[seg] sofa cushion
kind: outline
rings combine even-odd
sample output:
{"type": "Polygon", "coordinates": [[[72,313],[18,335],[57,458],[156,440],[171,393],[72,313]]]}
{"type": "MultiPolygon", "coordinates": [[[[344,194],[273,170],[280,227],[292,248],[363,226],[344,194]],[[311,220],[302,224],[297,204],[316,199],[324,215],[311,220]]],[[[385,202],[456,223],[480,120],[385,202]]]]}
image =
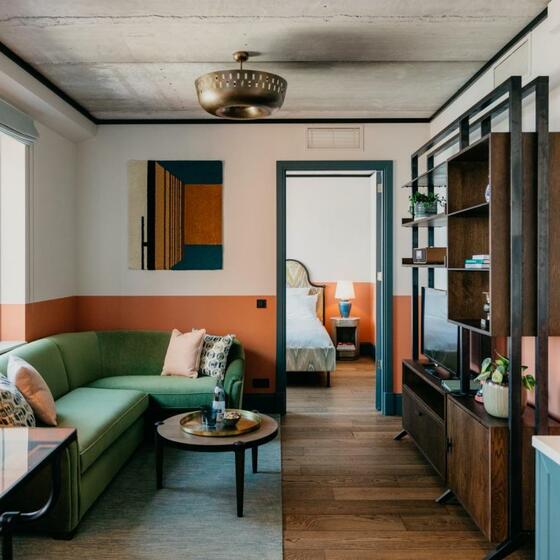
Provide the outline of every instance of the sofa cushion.
{"type": "Polygon", "coordinates": [[[57,422],[55,402],[50,389],[41,375],[33,366],[21,358],[13,354],[9,356],[7,377],[11,382],[15,384],[33,410],[34,414],[40,421],[50,426],[56,426],[57,422]]]}
{"type": "Polygon", "coordinates": [[[58,427],[75,427],[77,431],[78,445],[80,457],[80,468],[82,473],[86,471],[106,449],[141,416],[148,407],[148,398],[146,394],[137,390],[116,390],[85,387],[73,390],[56,401],[58,420],[58,427]]]}
{"type": "Polygon", "coordinates": [[[0,372],[6,375],[9,356],[14,355],[19,356],[33,366],[41,375],[50,389],[54,399],[60,398],[70,390],[66,369],[59,350],[55,343],[51,340],[47,339],[40,339],[19,347],[4,355],[0,356],[0,372]]]}
{"type": "Polygon", "coordinates": [[[106,377],[129,375],[160,375],[162,370],[165,356],[172,332],[156,331],[101,331],[97,333],[101,357],[102,375],[106,377]]]}
{"type": "Polygon", "coordinates": [[[209,377],[189,378],[181,376],[158,376],[136,375],[127,375],[125,376],[116,376],[99,379],[88,386],[94,388],[117,389],[136,389],[149,394],[152,400],[162,408],[195,409],[211,403],[216,382],[216,378],[209,377]]]}
{"type": "Polygon", "coordinates": [[[55,343],[61,354],[67,372],[70,389],[74,389],[88,384],[102,375],[100,354],[97,334],[94,332],[81,332],[77,333],[65,333],[51,336],[47,338],[55,343]]]}
{"type": "Polygon", "coordinates": [[[223,380],[228,362],[228,354],[235,338],[234,335],[229,334],[224,336],[210,335],[205,335],[200,360],[200,373],[202,375],[220,378],[223,380]]]}
{"type": "Polygon", "coordinates": [[[163,365],[162,375],[181,375],[187,377],[194,378],[198,377],[198,370],[203,342],[206,331],[203,329],[190,332],[182,333],[179,330],[173,329],[163,365]]]}

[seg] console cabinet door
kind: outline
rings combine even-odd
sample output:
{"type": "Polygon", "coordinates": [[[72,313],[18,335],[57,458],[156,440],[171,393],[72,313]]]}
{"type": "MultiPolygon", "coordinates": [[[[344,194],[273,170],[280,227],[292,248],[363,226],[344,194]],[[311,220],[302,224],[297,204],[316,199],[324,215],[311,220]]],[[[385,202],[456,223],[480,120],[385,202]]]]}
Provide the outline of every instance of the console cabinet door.
{"type": "Polygon", "coordinates": [[[448,448],[447,454],[448,476],[448,485],[478,526],[488,538],[490,534],[490,518],[489,495],[490,491],[489,468],[489,430],[460,407],[452,399],[448,399],[447,426],[448,448]]]}

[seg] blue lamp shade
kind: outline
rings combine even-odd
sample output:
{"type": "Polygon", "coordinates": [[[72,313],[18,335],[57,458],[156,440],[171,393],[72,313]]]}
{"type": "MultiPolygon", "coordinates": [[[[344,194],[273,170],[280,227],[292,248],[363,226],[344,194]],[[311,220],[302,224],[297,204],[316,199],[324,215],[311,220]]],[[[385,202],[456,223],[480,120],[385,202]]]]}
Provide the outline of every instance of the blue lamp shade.
{"type": "Polygon", "coordinates": [[[340,314],[342,318],[349,318],[352,305],[350,300],[355,298],[355,294],[353,284],[351,281],[338,281],[336,287],[335,294],[335,298],[339,300],[339,308],[340,314]]]}

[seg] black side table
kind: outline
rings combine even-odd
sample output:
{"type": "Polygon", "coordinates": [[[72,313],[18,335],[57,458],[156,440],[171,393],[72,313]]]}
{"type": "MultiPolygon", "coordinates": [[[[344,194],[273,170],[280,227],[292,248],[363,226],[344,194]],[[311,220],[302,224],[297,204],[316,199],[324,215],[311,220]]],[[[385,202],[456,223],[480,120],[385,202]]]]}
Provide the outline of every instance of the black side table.
{"type": "Polygon", "coordinates": [[[0,428],[0,445],[2,449],[2,460],[0,464],[0,523],[2,534],[2,560],[13,560],[13,532],[18,525],[28,523],[40,519],[49,513],[59,496],[61,483],[60,474],[60,461],[62,453],[76,438],[76,430],[72,428],[0,428]],[[52,483],[50,495],[43,507],[34,512],[5,511],[4,503],[40,469],[50,463],[52,470],[52,483]]]}

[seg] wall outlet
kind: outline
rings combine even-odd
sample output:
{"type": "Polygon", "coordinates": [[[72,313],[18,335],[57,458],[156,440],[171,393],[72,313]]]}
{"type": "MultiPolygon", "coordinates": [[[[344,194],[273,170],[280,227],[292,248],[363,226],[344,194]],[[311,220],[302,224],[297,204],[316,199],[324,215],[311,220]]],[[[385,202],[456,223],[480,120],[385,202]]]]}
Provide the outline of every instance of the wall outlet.
{"type": "Polygon", "coordinates": [[[257,299],[256,302],[256,307],[260,309],[266,308],[267,306],[267,300],[265,299],[257,299]]]}

